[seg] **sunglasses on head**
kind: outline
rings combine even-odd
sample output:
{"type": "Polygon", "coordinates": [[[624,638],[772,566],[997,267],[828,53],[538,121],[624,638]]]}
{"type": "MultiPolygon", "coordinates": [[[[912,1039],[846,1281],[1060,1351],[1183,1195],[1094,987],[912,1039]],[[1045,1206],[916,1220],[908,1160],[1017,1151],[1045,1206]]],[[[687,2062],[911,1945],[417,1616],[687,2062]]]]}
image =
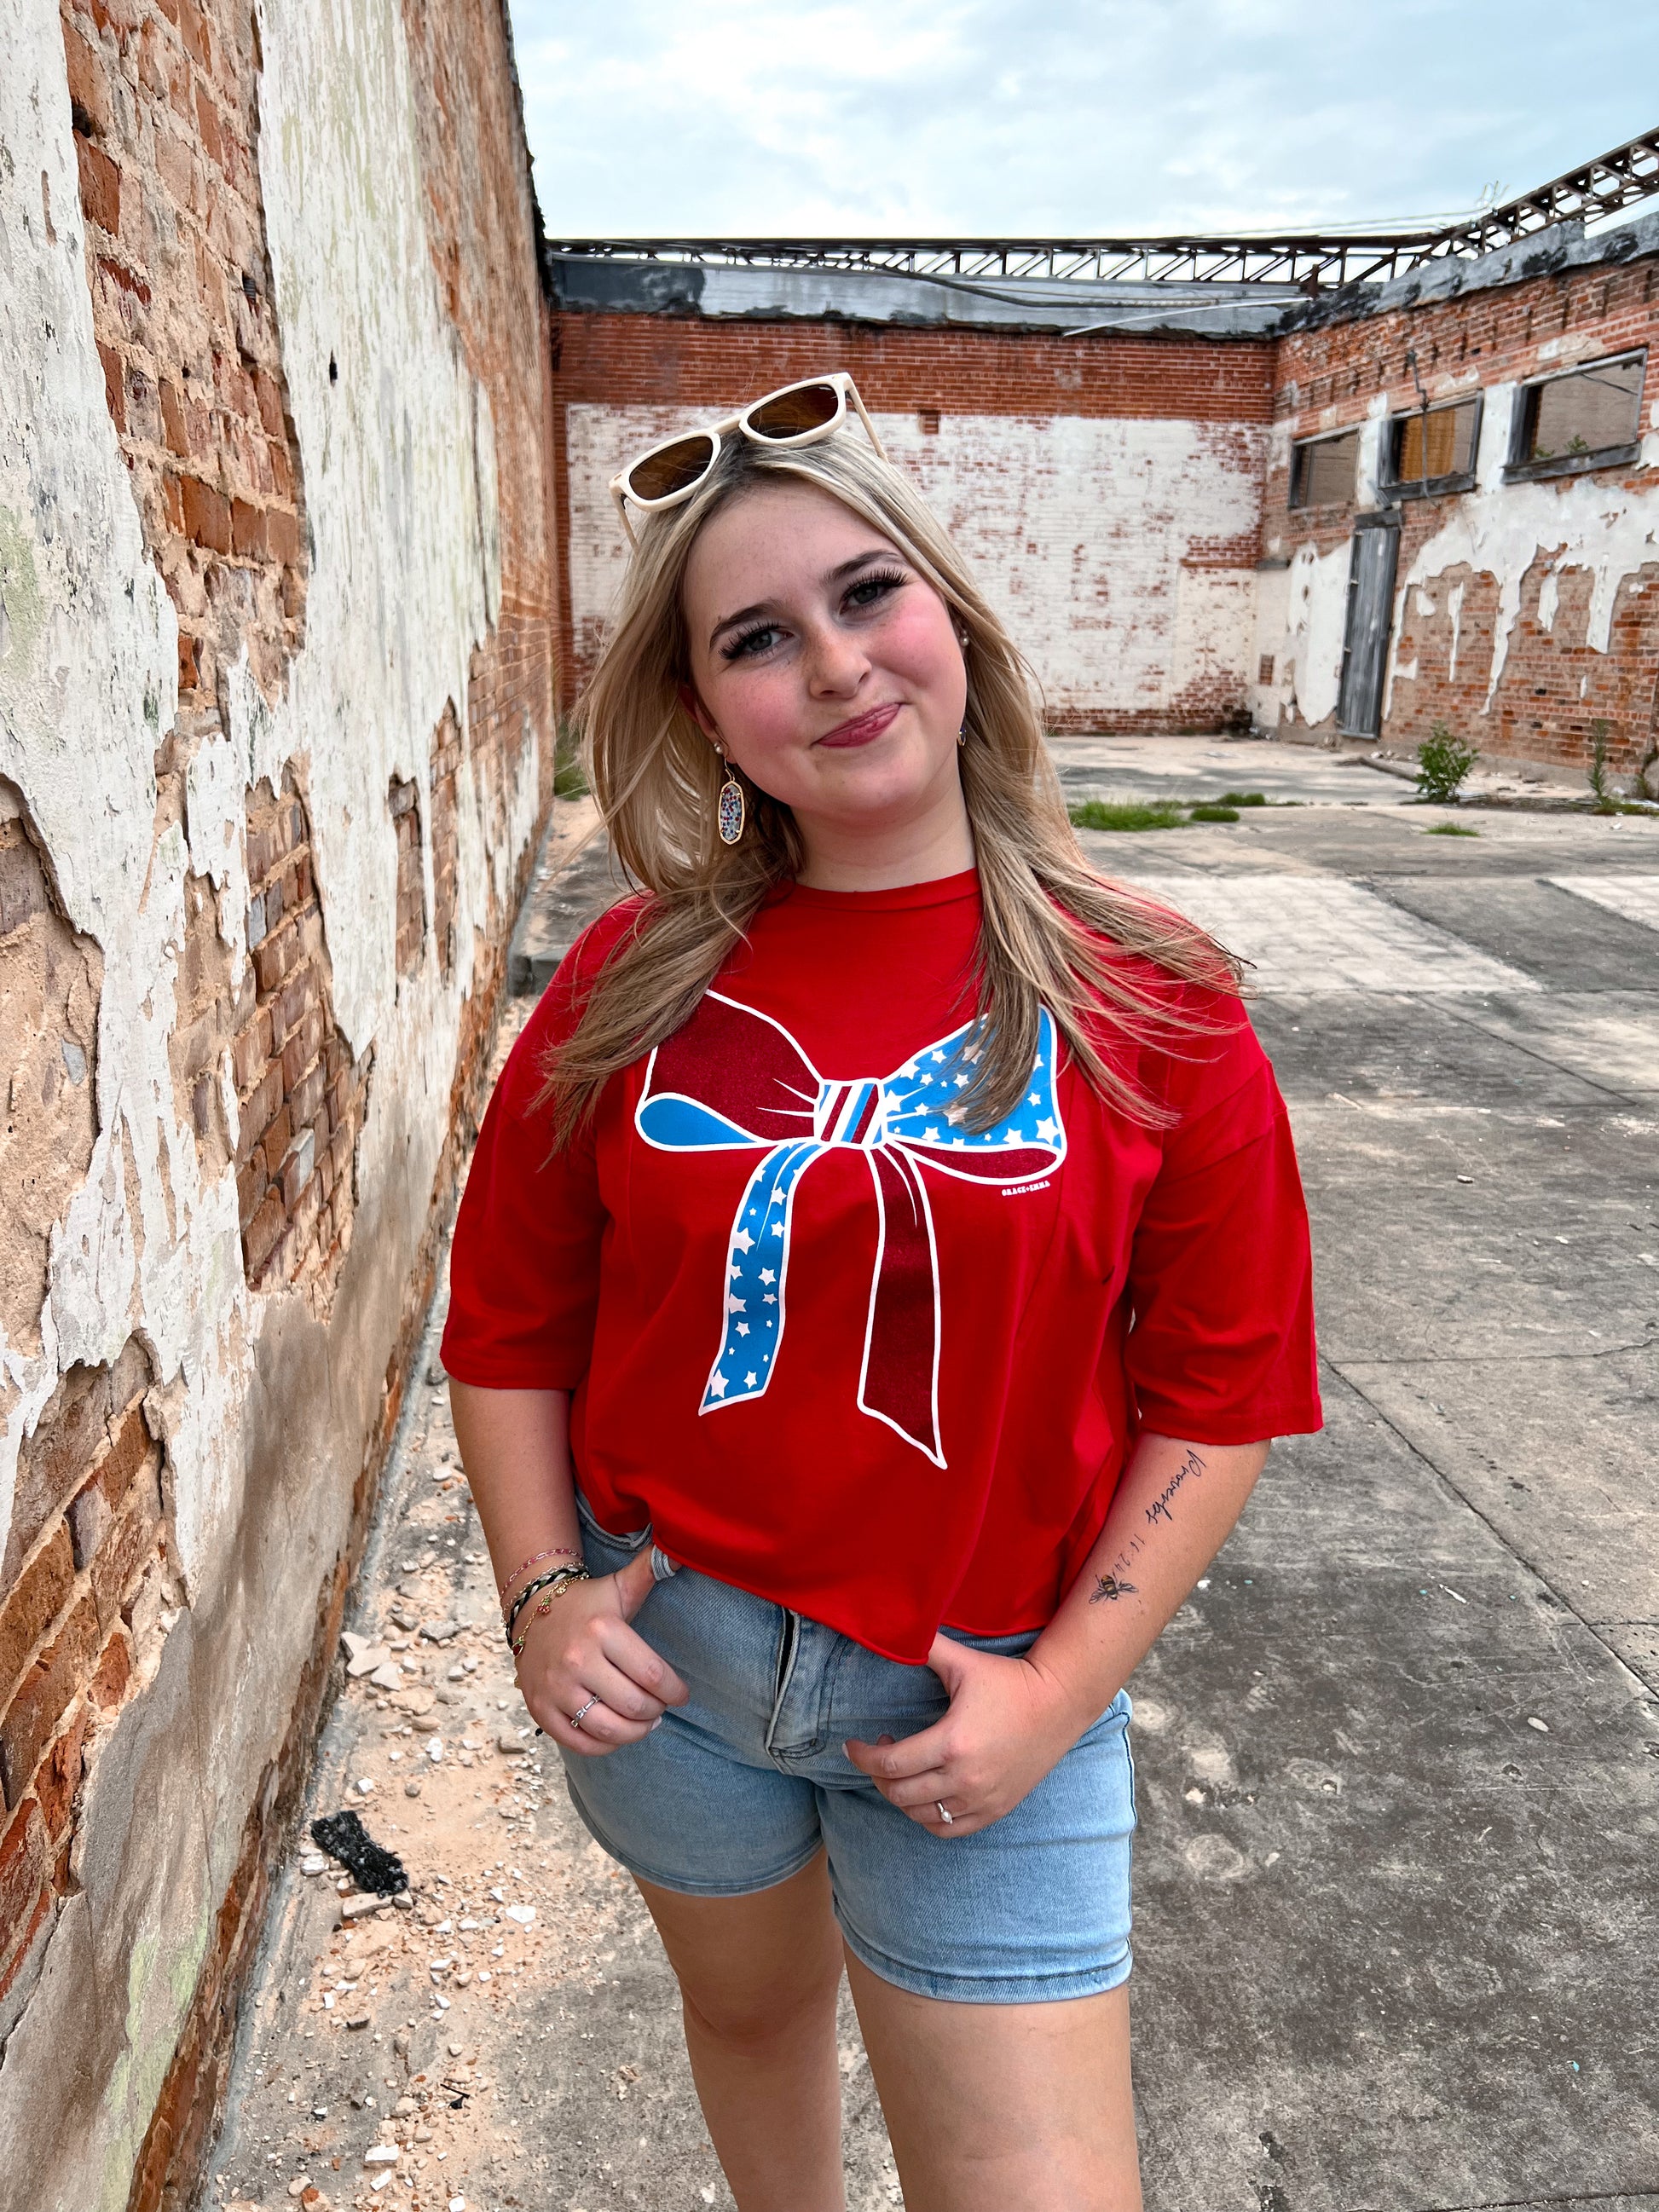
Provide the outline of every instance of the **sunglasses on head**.
{"type": "Polygon", "coordinates": [[[887,458],[850,374],[839,372],[787,386],[707,427],[674,436],[639,456],[611,481],[610,489],[630,543],[636,542],[627,509],[629,502],[645,512],[660,511],[688,500],[711,473],[720,451],[723,434],[735,429],[755,443],[772,448],[805,447],[833,434],[845,420],[849,399],[879,458],[887,458]]]}

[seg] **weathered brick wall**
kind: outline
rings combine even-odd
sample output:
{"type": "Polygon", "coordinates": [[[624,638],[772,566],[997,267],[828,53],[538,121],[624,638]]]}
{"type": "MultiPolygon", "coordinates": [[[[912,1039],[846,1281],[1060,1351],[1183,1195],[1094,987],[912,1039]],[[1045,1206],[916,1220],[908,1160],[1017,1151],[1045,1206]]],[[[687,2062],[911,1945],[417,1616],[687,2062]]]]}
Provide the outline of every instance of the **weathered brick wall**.
{"type": "Polygon", "coordinates": [[[0,2207],[192,2204],[275,1852],[292,1821],[376,1486],[428,1299],[459,1149],[479,1108],[512,921],[552,785],[555,725],[550,367],[536,217],[504,13],[490,0],[436,14],[369,0],[323,12],[287,1],[187,0],[18,0],[0,79],[0,228],[9,253],[0,356],[0,1024],[16,1048],[0,1141],[0,2207]]]}
{"type": "Polygon", "coordinates": [[[303,628],[306,570],[300,473],[275,319],[258,173],[257,39],[252,0],[173,0],[167,8],[63,0],[63,23],[97,340],[111,408],[144,519],[146,538],[179,611],[179,691],[214,698],[221,671],[246,644],[258,681],[274,690],[303,628]]]}
{"type": "Polygon", "coordinates": [[[1444,720],[1491,755],[1581,769],[1599,729],[1616,773],[1637,771],[1659,744],[1659,564],[1651,558],[1650,502],[1659,459],[1659,368],[1650,362],[1641,465],[1559,482],[1504,484],[1513,408],[1526,377],[1650,343],[1659,310],[1659,262],[1651,251],[1587,266],[1545,246],[1535,258],[1556,267],[1380,313],[1350,299],[1328,319],[1273,339],[936,329],[697,313],[567,308],[556,328],[556,505],[564,538],[563,659],[574,684],[592,665],[624,557],[605,486],[630,450],[781,384],[834,366],[852,368],[896,458],[914,472],[972,560],[1043,678],[1054,730],[1214,728],[1240,720],[1324,736],[1334,732],[1354,515],[1376,503],[1376,465],[1390,412],[1480,391],[1486,397],[1477,487],[1466,494],[1402,501],[1399,569],[1385,694],[1383,741],[1408,749],[1444,720]],[[1304,513],[1289,509],[1292,441],[1354,426],[1364,429],[1366,465],[1352,500],[1304,513]]]}
{"type": "Polygon", "coordinates": [[[1263,515],[1263,554],[1290,567],[1285,620],[1264,629],[1261,647],[1274,664],[1257,703],[1262,720],[1333,729],[1348,543],[1357,510],[1376,505],[1375,468],[1389,416],[1420,405],[1419,381],[1432,404],[1480,394],[1483,406],[1477,485],[1473,491],[1403,501],[1383,743],[1413,749],[1440,720],[1486,753],[1583,772],[1598,721],[1605,726],[1611,766],[1624,774],[1638,768],[1655,744],[1659,676],[1659,568],[1651,546],[1659,516],[1659,258],[1565,269],[1503,287],[1287,335],[1278,343],[1273,442],[1263,515]],[[1502,482],[1519,387],[1528,378],[1644,346],[1650,349],[1638,425],[1647,442],[1641,465],[1528,483],[1502,482]],[[1346,502],[1296,513],[1289,507],[1292,440],[1355,425],[1364,428],[1369,477],[1346,502]]]}
{"type": "Polygon", "coordinates": [[[912,472],[970,561],[1042,679],[1052,729],[1217,729],[1247,715],[1253,666],[1254,574],[1271,401],[1271,346],[1265,342],[1119,336],[1079,340],[1036,333],[864,328],[821,323],[725,323],[652,315],[568,312],[559,318],[555,390],[562,439],[565,662],[576,681],[591,666],[625,552],[605,484],[629,454],[685,422],[725,410],[798,378],[838,367],[852,371],[892,459],[912,472]]]}
{"type": "MultiPolygon", "coordinates": [[[[313,872],[307,811],[290,772],[278,794],[264,782],[249,793],[246,842],[250,893],[246,933],[251,957],[231,1014],[240,1024],[230,1048],[239,1100],[238,1189],[244,1258],[249,1282],[256,1290],[302,1284],[323,1313],[353,1233],[356,1146],[369,1089],[373,1048],[355,1059],[334,1018],[325,931],[313,872]]],[[[403,975],[416,972],[422,941],[417,796],[412,782],[392,787],[407,796],[391,806],[398,843],[398,970],[403,975]]]]}

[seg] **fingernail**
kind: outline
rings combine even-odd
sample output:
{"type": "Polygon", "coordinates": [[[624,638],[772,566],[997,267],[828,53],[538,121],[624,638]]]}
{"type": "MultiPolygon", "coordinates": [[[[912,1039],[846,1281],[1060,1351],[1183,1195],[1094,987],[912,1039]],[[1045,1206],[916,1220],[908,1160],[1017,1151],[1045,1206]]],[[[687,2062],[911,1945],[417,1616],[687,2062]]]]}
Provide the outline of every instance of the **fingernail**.
{"type": "Polygon", "coordinates": [[[663,1725],[664,1716],[659,1716],[651,1724],[647,1732],[653,1732],[663,1725]]]}

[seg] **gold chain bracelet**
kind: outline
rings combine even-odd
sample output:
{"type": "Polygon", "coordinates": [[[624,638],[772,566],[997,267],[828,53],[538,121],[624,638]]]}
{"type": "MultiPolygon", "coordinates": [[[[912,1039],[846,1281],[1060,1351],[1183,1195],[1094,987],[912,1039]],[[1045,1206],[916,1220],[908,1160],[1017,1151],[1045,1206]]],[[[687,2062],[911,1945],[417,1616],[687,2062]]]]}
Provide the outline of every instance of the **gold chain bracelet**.
{"type": "MultiPolygon", "coordinates": [[[[544,1616],[550,1611],[553,1602],[575,1583],[592,1578],[585,1565],[560,1571],[550,1579],[552,1584],[546,1595],[534,1609],[532,1619],[544,1616]]],[[[515,1640],[509,1632],[508,1641],[515,1660],[522,1655],[527,1638],[527,1627],[515,1640]]]]}

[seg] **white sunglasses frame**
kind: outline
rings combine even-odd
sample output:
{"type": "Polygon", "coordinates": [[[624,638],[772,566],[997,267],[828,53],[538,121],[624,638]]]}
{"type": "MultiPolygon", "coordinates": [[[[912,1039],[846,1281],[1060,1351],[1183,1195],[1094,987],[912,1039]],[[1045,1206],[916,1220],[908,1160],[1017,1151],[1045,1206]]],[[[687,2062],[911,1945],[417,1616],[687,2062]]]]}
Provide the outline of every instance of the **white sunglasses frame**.
{"type": "Polygon", "coordinates": [[[690,500],[717,464],[723,434],[736,428],[757,445],[775,450],[797,450],[830,437],[847,420],[848,398],[878,458],[888,459],[850,372],[839,371],[800,379],[766,394],[736,412],[714,422],[676,433],[635,456],[610,483],[609,489],[631,546],[638,543],[627,508],[630,503],[645,514],[664,510],[690,500]],[[711,438],[711,451],[707,465],[691,483],[655,499],[641,499],[627,489],[627,479],[648,459],[700,433],[711,438]],[[792,392],[819,386],[833,386],[838,398],[836,413],[824,422],[785,437],[770,437],[750,428],[749,418],[763,408],[792,392]]]}

